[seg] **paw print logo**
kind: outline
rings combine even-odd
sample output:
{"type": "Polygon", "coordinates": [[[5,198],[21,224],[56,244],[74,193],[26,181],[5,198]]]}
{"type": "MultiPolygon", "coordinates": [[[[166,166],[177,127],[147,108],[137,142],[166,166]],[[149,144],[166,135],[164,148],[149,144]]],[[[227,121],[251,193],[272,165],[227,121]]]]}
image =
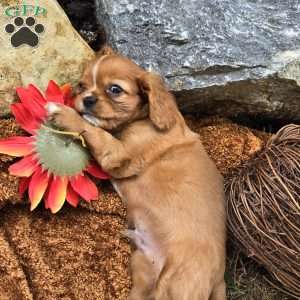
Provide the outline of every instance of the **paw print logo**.
{"type": "Polygon", "coordinates": [[[43,25],[41,24],[36,24],[36,20],[32,17],[27,17],[25,21],[22,17],[18,17],[14,19],[14,24],[10,24],[12,23],[6,25],[5,30],[8,34],[11,34],[11,42],[12,46],[16,48],[24,44],[33,47],[37,46],[39,42],[39,34],[43,33],[45,29],[43,25]]]}

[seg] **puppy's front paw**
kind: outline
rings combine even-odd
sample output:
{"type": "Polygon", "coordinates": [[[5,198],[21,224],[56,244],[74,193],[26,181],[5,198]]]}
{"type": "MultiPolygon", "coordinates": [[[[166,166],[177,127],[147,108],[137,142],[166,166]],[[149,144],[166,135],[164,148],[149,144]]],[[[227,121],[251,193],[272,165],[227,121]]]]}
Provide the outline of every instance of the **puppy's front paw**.
{"type": "Polygon", "coordinates": [[[48,104],[47,102],[46,109],[48,111],[48,115],[50,116],[58,112],[59,112],[60,108],[61,105],[51,102],[49,102],[48,104]]]}
{"type": "Polygon", "coordinates": [[[57,126],[62,129],[64,129],[68,131],[81,132],[83,127],[83,123],[84,121],[80,116],[73,108],[63,105],[51,102],[46,105],[46,108],[48,112],[48,119],[54,123],[57,126]]]}

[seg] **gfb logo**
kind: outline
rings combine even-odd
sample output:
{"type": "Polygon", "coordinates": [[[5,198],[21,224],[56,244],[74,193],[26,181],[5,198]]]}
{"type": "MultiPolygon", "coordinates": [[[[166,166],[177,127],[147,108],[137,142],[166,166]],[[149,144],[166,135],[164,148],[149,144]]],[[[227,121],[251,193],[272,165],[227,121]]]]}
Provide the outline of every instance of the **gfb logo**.
{"type": "Polygon", "coordinates": [[[39,6],[29,5],[23,4],[25,5],[12,6],[5,9],[5,16],[15,19],[10,23],[5,26],[5,30],[11,37],[11,45],[16,48],[22,45],[27,45],[31,47],[37,46],[39,42],[40,36],[45,30],[44,24],[37,23],[35,17],[40,16],[46,16],[48,11],[44,8],[39,6]]]}

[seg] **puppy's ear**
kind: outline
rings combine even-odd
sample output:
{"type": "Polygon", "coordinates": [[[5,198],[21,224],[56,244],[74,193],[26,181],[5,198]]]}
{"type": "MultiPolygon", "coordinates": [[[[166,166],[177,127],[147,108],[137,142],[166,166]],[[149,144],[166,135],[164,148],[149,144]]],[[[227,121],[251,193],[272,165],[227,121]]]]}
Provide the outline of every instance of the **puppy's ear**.
{"type": "Polygon", "coordinates": [[[108,45],[104,45],[97,53],[97,57],[100,57],[104,55],[111,55],[115,54],[114,50],[109,46],[108,45]]]}
{"type": "Polygon", "coordinates": [[[176,121],[176,115],[178,114],[178,110],[174,98],[165,85],[161,77],[151,72],[145,72],[138,80],[139,85],[143,96],[144,95],[149,105],[149,116],[156,128],[163,131],[171,129],[174,125],[176,121]]]}

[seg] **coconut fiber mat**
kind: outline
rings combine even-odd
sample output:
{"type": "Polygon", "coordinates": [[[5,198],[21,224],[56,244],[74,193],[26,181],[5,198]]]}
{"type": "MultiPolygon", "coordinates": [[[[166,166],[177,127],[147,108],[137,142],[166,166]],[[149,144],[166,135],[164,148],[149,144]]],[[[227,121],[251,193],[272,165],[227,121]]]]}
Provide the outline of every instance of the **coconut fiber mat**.
{"type": "MultiPolygon", "coordinates": [[[[129,263],[131,247],[126,239],[120,234],[126,225],[126,211],[121,201],[108,183],[101,183],[101,194],[98,200],[91,203],[81,203],[78,208],[72,208],[66,204],[58,214],[53,215],[41,205],[33,212],[29,212],[29,206],[25,199],[20,199],[17,192],[18,179],[8,175],[7,168],[12,162],[10,157],[0,155],[0,300],[101,300],[126,299],[131,285],[129,263]]],[[[187,122],[192,129],[200,134],[205,147],[221,171],[225,176],[231,168],[235,167],[250,158],[253,153],[262,147],[265,135],[234,124],[227,120],[211,118],[200,121],[187,117],[187,122]]],[[[12,119],[0,120],[0,138],[16,135],[20,135],[20,130],[12,119]]]]}

